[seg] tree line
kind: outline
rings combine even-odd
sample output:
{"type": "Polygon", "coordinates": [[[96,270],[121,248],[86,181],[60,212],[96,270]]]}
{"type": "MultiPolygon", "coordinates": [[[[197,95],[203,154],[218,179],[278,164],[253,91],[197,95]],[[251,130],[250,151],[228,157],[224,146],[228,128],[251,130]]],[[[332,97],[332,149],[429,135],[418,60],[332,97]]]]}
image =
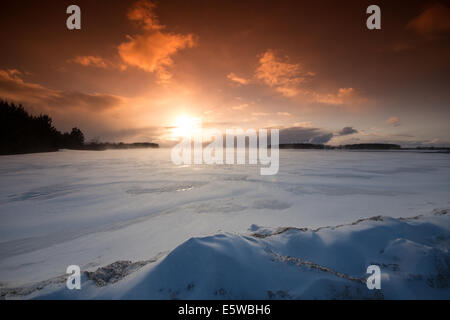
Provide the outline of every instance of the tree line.
{"type": "Polygon", "coordinates": [[[79,129],[75,127],[69,132],[60,133],[52,124],[52,120],[48,115],[42,114],[38,116],[34,116],[28,113],[22,106],[2,100],[0,103],[0,155],[40,152],[48,152],[66,148],[71,149],[83,148],[85,138],[83,132],[79,129]]]}

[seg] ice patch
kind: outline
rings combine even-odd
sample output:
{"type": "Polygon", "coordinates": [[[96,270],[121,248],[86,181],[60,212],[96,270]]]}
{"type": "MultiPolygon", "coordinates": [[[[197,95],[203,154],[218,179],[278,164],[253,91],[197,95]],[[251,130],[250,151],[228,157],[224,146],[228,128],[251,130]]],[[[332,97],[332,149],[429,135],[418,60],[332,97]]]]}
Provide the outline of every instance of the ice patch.
{"type": "Polygon", "coordinates": [[[263,200],[258,200],[254,202],[253,207],[253,208],[260,209],[279,210],[290,208],[293,205],[286,202],[284,202],[274,199],[267,199],[263,200]]]}

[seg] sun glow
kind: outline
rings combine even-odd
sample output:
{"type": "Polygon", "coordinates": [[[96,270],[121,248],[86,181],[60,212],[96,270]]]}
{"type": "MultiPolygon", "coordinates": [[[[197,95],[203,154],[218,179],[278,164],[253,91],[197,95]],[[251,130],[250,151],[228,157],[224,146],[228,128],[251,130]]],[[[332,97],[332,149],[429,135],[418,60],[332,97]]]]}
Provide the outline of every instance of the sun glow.
{"type": "Polygon", "coordinates": [[[184,115],[177,117],[176,119],[173,126],[172,130],[172,134],[174,138],[187,137],[192,136],[198,134],[198,131],[201,130],[201,119],[184,115]]]}

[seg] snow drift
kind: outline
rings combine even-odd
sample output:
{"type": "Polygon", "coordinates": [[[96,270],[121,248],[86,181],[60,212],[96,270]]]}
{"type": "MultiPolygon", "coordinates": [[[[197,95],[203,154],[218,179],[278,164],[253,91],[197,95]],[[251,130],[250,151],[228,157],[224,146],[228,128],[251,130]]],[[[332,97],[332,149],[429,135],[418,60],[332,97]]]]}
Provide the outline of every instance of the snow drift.
{"type": "MultiPolygon", "coordinates": [[[[351,224],[319,228],[312,230],[304,228],[287,228],[269,229],[252,225],[246,235],[228,233],[198,238],[192,238],[180,245],[159,262],[152,260],[138,263],[120,262],[83,274],[82,290],[68,291],[62,281],[51,283],[28,294],[25,298],[52,299],[83,299],[87,298],[106,299],[450,299],[450,216],[447,210],[435,210],[429,215],[395,219],[381,216],[359,220],[351,224]],[[373,264],[380,266],[382,274],[380,290],[369,290],[366,285],[366,268],[373,264]]],[[[11,293],[3,293],[7,297],[15,296],[11,293]]]]}

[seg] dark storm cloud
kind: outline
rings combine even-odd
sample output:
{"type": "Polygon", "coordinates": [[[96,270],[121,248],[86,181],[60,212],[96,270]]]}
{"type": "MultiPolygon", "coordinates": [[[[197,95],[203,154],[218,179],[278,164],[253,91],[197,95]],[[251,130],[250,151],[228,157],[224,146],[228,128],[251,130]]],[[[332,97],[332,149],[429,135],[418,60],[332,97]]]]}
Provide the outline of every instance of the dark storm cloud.
{"type": "Polygon", "coordinates": [[[337,131],[337,135],[342,136],[349,135],[353,134],[358,133],[358,130],[357,130],[352,127],[344,127],[343,129],[338,132],[337,131]]]}
{"type": "Polygon", "coordinates": [[[318,128],[296,127],[291,127],[289,128],[285,128],[280,130],[280,143],[305,143],[322,144],[326,143],[332,139],[334,133],[327,132],[322,130],[318,128]]]}

